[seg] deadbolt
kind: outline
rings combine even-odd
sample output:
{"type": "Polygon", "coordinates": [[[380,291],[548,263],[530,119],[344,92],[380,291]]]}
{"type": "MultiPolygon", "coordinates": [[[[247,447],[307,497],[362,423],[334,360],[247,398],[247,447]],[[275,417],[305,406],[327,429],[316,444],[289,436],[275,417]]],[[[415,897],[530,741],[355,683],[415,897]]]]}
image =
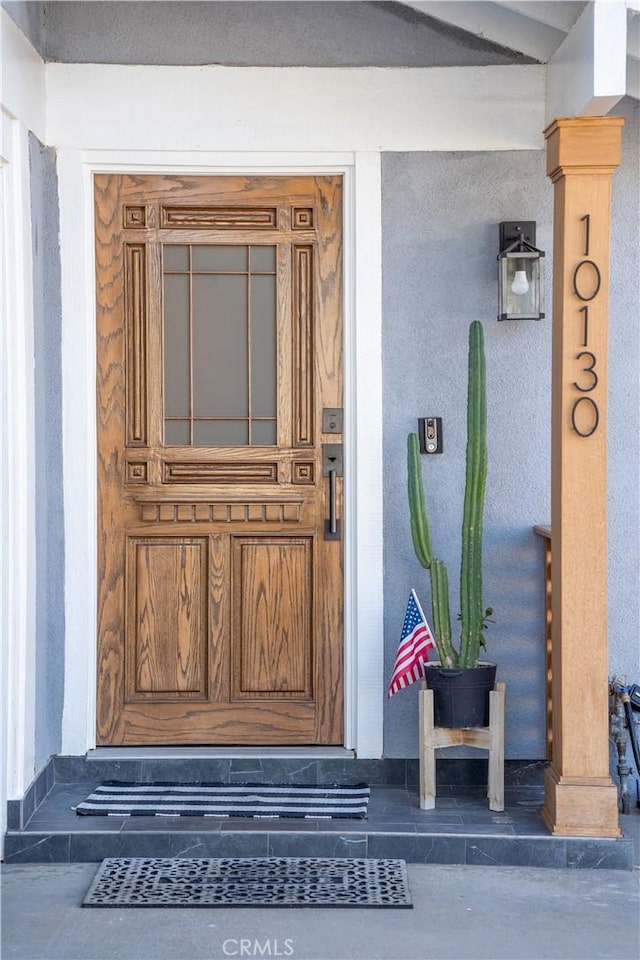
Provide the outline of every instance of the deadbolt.
{"type": "Polygon", "coordinates": [[[343,430],[343,408],[323,408],[322,417],[322,433],[342,434],[343,430]]]}

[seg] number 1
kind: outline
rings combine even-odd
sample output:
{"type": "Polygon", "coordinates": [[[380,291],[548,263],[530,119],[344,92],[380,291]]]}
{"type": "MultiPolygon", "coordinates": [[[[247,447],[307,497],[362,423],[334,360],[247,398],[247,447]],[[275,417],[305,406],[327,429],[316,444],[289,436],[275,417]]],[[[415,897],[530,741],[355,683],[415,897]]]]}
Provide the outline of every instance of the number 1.
{"type": "Polygon", "coordinates": [[[590,239],[590,214],[586,214],[581,218],[581,222],[585,222],[585,245],[584,256],[587,257],[589,256],[590,239]]]}

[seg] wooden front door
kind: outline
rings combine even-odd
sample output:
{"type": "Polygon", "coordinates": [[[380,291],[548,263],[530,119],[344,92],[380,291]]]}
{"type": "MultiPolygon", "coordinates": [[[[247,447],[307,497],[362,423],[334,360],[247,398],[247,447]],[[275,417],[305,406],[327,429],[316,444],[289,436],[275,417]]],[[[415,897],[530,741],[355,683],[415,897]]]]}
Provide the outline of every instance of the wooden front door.
{"type": "Polygon", "coordinates": [[[97,732],[99,744],[342,744],[343,736],[342,542],[327,526],[332,486],[337,518],[343,518],[342,480],[328,476],[327,443],[342,444],[340,418],[331,411],[342,408],[342,177],[234,177],[99,175],[95,177],[97,304],[98,546],[98,665],[97,732]]]}

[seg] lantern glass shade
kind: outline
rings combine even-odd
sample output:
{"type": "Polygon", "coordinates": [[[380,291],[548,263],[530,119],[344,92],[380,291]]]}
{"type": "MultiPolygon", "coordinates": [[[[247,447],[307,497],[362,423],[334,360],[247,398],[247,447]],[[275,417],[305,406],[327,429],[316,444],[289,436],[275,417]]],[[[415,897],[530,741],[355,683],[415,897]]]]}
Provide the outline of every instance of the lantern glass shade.
{"type": "Polygon", "coordinates": [[[520,319],[533,319],[538,320],[544,317],[544,254],[539,251],[519,251],[501,253],[498,258],[499,272],[499,320],[520,319]]]}

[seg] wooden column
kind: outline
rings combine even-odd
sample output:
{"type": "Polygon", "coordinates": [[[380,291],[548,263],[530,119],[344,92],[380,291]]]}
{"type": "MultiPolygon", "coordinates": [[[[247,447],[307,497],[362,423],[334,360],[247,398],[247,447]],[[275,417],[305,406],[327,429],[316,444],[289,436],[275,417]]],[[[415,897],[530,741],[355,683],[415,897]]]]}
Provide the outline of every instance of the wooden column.
{"type": "Polygon", "coordinates": [[[553,335],[552,388],[552,676],[553,759],[547,771],[543,817],[554,834],[611,837],[619,836],[617,793],[609,775],[608,728],[607,595],[607,339],[611,180],[620,159],[622,117],[587,117],[555,120],[545,131],[547,142],[547,172],[554,184],[553,335]]]}

